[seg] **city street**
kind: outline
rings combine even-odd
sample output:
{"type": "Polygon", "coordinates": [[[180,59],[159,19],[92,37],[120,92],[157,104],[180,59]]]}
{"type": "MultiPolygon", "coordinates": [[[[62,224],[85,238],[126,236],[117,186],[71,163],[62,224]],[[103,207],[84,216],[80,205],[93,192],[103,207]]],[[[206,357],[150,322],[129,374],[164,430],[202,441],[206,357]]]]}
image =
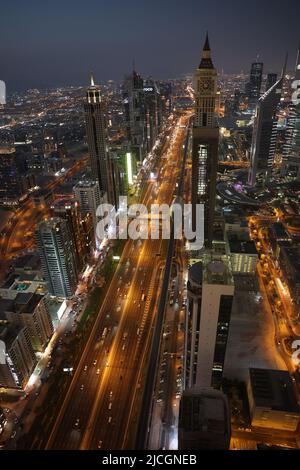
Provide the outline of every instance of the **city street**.
{"type": "MultiPolygon", "coordinates": [[[[138,410],[135,405],[135,400],[139,398],[143,385],[144,372],[147,364],[147,354],[151,339],[153,322],[155,318],[161,275],[165,256],[163,240],[133,240],[129,239],[126,244],[118,267],[104,301],[61,409],[48,442],[47,448],[56,449],[109,449],[132,448],[134,441],[134,431],[138,416],[138,410]]],[[[185,131],[179,127],[181,122],[187,123],[187,116],[179,119],[171,134],[163,153],[169,157],[160,160],[157,170],[157,182],[150,180],[143,202],[147,207],[154,202],[171,204],[178,172],[174,170],[174,165],[178,170],[181,162],[185,131]]]]}

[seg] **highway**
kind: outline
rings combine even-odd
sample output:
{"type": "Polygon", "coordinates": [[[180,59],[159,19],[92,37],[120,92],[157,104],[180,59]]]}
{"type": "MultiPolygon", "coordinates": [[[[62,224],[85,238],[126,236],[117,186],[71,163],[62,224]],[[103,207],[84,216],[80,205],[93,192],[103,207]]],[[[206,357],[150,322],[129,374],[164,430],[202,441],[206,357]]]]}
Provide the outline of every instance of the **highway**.
{"type": "MultiPolygon", "coordinates": [[[[47,449],[117,449],[132,448],[144,382],[148,355],[156,313],[165,258],[165,242],[160,239],[153,240],[149,239],[143,240],[127,240],[116,272],[111,283],[84,351],[46,446],[47,449]]],[[[171,204],[182,157],[182,148],[185,134],[178,124],[187,122],[188,116],[181,117],[172,130],[157,168],[157,180],[150,179],[142,202],[149,208],[151,203],[164,203],[171,204]]]]}
{"type": "MultiPolygon", "coordinates": [[[[183,263],[182,250],[184,251],[184,239],[176,240],[172,236],[169,243],[163,282],[163,287],[158,306],[158,315],[152,342],[150,361],[143,398],[143,409],[140,415],[136,444],[137,449],[150,448],[176,448],[177,442],[177,434],[174,439],[174,424],[178,416],[173,414],[173,407],[177,407],[179,395],[182,391],[176,380],[182,373],[182,362],[183,342],[181,346],[177,336],[183,336],[178,333],[180,317],[177,311],[183,289],[182,268],[183,263]],[[169,301],[169,291],[173,298],[170,303],[175,308],[166,307],[167,301],[169,301]],[[167,435],[168,431],[168,424],[171,429],[171,435],[167,435]],[[172,276],[172,285],[169,284],[172,276]]],[[[188,181],[187,174],[187,161],[189,138],[189,130],[185,135],[184,156],[181,167],[180,175],[176,187],[176,201],[183,201],[183,190],[188,181]]]]}

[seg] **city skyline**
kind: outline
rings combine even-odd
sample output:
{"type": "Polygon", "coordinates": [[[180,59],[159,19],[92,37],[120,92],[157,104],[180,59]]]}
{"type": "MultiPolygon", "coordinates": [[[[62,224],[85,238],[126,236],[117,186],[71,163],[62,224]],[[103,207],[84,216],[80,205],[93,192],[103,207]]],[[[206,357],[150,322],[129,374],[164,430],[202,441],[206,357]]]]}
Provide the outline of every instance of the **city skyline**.
{"type": "Polygon", "coordinates": [[[6,44],[3,79],[11,75],[7,101],[0,104],[0,450],[10,451],[94,451],[99,464],[151,464],[201,463],[200,450],[300,449],[300,47],[296,22],[299,6],[290,0],[283,8],[280,1],[223,2],[179,1],[146,4],[133,0],[125,2],[68,1],[43,5],[34,0],[5,6],[4,37],[9,30],[15,35],[6,44]],[[23,84],[36,82],[23,92],[9,93],[10,85],[19,83],[21,68],[23,84]],[[287,66],[287,50],[298,49],[297,59],[287,66]],[[82,81],[80,86],[54,86],[60,80],[82,81]],[[118,451],[137,450],[130,458],[113,454],[118,451]],[[244,73],[222,73],[238,66],[244,73]],[[11,28],[11,12],[18,13],[11,28]],[[44,88],[40,80],[54,85],[44,88]]]}
{"type": "Polygon", "coordinates": [[[264,62],[266,72],[279,72],[285,52],[289,53],[288,71],[293,69],[299,37],[297,27],[300,5],[296,0],[289,0],[284,23],[282,19],[282,8],[280,0],[260,2],[253,0],[244,21],[243,3],[235,1],[225,5],[223,1],[212,4],[190,0],[184,4],[178,1],[160,4],[154,0],[149,7],[134,0],[124,3],[116,0],[105,5],[89,0],[89,8],[79,2],[55,2],[48,5],[32,0],[24,4],[20,2],[8,2],[1,0],[0,5],[3,11],[2,42],[0,49],[2,78],[6,81],[8,93],[29,88],[43,88],[73,85],[86,85],[90,71],[94,72],[99,84],[110,79],[120,81],[125,73],[130,71],[133,60],[140,74],[161,79],[167,79],[193,72],[193,65],[200,58],[197,46],[208,29],[214,51],[216,67],[219,73],[223,70],[228,73],[243,71],[248,74],[249,64],[258,56],[264,62]],[[183,31],[179,41],[175,41],[178,32],[183,31]],[[18,3],[19,14],[15,15],[15,3],[18,3]]]}

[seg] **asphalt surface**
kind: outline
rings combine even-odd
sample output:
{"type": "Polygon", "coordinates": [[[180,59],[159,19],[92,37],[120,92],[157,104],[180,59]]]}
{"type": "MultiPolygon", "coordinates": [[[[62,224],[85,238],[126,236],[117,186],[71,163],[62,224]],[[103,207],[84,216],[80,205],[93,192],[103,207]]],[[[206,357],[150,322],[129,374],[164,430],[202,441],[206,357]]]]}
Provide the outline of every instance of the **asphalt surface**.
{"type": "MultiPolygon", "coordinates": [[[[81,359],[54,426],[46,448],[51,449],[112,449],[133,448],[134,442],[133,430],[137,419],[136,403],[143,388],[144,370],[151,342],[154,322],[156,315],[162,269],[164,263],[162,247],[162,240],[133,240],[128,238],[118,267],[101,308],[81,359]]],[[[169,149],[164,148],[164,155],[169,151],[169,158],[161,158],[158,167],[158,180],[149,182],[143,202],[148,205],[154,202],[171,204],[173,197],[182,154],[183,132],[182,137],[172,144],[172,137],[168,142],[169,149]]]]}

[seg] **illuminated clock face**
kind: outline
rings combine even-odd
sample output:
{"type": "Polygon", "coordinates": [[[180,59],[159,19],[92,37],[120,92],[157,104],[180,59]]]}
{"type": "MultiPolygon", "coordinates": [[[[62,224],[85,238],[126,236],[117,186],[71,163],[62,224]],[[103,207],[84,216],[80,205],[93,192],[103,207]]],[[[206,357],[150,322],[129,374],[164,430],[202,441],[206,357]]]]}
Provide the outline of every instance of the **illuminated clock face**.
{"type": "Polygon", "coordinates": [[[211,79],[205,79],[200,82],[200,91],[201,93],[205,93],[213,91],[213,83],[211,79]]]}

